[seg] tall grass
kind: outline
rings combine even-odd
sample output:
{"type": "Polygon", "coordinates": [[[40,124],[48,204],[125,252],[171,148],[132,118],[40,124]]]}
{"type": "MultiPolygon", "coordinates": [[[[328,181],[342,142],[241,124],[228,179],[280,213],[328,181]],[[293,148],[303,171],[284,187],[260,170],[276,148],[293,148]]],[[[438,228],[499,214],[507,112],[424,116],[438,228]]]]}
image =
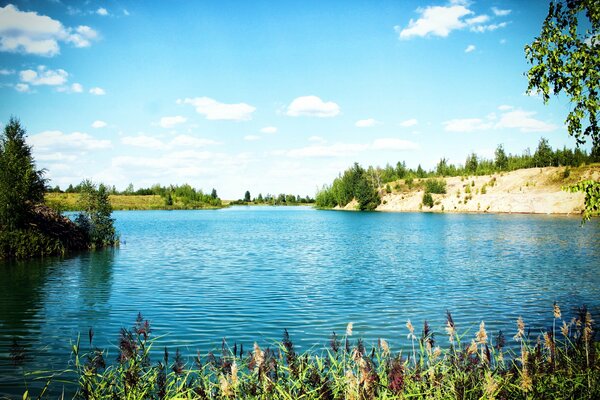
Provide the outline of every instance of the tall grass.
{"type": "Polygon", "coordinates": [[[351,323],[342,337],[332,333],[328,349],[298,353],[289,334],[285,331],[281,342],[273,348],[262,348],[256,343],[250,349],[234,344],[233,348],[223,341],[219,354],[196,355],[193,360],[184,358],[177,349],[174,355],[165,348],[160,360],[151,360],[150,350],[156,344],[150,324],[139,315],[133,328],[121,330],[118,342],[118,359],[110,365],[107,359],[107,352],[93,346],[93,333],[90,329],[88,350],[82,351],[79,340],[73,345],[73,368],[67,371],[77,375],[77,399],[317,399],[538,399],[600,399],[600,365],[598,357],[599,343],[595,338],[591,314],[583,307],[571,321],[563,320],[559,307],[554,305],[552,328],[535,338],[529,336],[523,319],[516,320],[515,335],[508,338],[500,331],[493,339],[482,321],[475,335],[460,334],[451,314],[447,314],[445,334],[449,346],[443,349],[436,345],[436,335],[425,321],[420,334],[409,320],[405,334],[409,343],[408,352],[394,351],[383,338],[368,349],[361,339],[354,339],[351,323]]]}

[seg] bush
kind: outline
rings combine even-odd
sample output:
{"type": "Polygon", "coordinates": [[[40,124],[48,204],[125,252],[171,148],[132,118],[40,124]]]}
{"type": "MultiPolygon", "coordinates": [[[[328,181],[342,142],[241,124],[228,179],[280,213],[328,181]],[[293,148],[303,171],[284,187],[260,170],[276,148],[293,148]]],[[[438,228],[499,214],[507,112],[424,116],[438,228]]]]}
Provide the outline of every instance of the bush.
{"type": "Polygon", "coordinates": [[[430,207],[428,208],[432,208],[434,205],[433,197],[432,197],[431,193],[430,193],[426,191],[423,196],[422,203],[424,205],[430,207]]]}
{"type": "Polygon", "coordinates": [[[429,179],[425,181],[425,187],[426,192],[438,194],[446,194],[446,181],[443,179],[429,179]]]}
{"type": "Polygon", "coordinates": [[[78,205],[82,211],[76,217],[76,224],[87,234],[92,248],[110,246],[118,244],[118,238],[114,226],[114,219],[111,218],[112,208],[109,201],[107,188],[102,183],[97,188],[91,181],[87,180],[81,183],[81,190],[78,205]]]}

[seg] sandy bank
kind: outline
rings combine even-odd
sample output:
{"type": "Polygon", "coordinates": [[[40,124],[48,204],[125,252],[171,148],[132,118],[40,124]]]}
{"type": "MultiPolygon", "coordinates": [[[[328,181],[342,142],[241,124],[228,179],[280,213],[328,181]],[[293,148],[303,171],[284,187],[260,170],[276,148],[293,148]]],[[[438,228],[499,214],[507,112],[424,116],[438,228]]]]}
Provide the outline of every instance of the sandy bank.
{"type": "MultiPolygon", "coordinates": [[[[416,181],[411,189],[402,181],[389,183],[393,191],[389,194],[382,190],[382,203],[375,210],[387,212],[412,212],[416,211],[439,212],[479,212],[502,213],[563,214],[580,214],[584,204],[584,195],[580,193],[570,193],[562,190],[563,186],[571,184],[583,179],[600,180],[600,165],[570,168],[570,175],[565,177],[565,167],[534,168],[483,176],[459,177],[446,177],[446,194],[432,194],[435,204],[433,208],[421,205],[424,192],[422,181],[416,181]]],[[[353,202],[344,208],[351,209],[357,205],[353,202]]]]}

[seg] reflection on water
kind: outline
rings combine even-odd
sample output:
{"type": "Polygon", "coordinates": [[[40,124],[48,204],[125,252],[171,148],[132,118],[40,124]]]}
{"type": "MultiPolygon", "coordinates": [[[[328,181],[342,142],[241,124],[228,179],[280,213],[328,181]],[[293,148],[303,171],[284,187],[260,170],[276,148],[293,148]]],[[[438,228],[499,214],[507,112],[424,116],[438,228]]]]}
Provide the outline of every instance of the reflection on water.
{"type": "Polygon", "coordinates": [[[534,334],[552,322],[552,302],[558,300],[567,316],[574,307],[587,304],[596,318],[600,310],[600,226],[595,223],[580,227],[578,218],[511,215],[403,214],[325,212],[303,207],[237,207],[216,211],[165,211],[115,212],[118,228],[126,242],[120,249],[88,253],[62,260],[58,259],[3,265],[0,285],[0,392],[18,393],[23,379],[10,363],[9,352],[14,337],[24,349],[26,370],[64,368],[68,359],[70,340],[94,326],[96,346],[113,347],[120,327],[132,325],[139,311],[153,323],[155,335],[166,335],[157,347],[179,347],[184,354],[195,354],[197,348],[204,352],[219,345],[222,338],[250,346],[255,339],[265,345],[279,338],[286,327],[300,350],[326,343],[331,331],[343,332],[348,321],[354,322],[354,331],[368,342],[384,336],[396,348],[406,344],[405,322],[409,318],[416,323],[427,319],[435,330],[442,333],[446,308],[452,311],[459,330],[474,329],[482,318],[491,332],[514,332],[514,320],[522,314],[534,334]]]}

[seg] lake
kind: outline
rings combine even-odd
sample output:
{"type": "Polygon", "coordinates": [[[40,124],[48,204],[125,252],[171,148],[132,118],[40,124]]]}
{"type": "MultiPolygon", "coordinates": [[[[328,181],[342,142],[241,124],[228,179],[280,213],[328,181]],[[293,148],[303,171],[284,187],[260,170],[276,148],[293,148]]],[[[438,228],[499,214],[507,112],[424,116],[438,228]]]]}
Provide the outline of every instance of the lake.
{"type": "Polygon", "coordinates": [[[579,217],[519,215],[399,213],[364,213],[321,211],[306,207],[234,207],[213,211],[123,211],[113,213],[123,242],[119,249],[85,253],[62,259],[0,264],[0,394],[23,394],[23,371],[66,368],[71,340],[82,334],[82,347],[87,350],[87,331],[93,326],[96,346],[111,348],[109,359],[115,359],[119,328],[132,326],[139,311],[152,322],[154,336],[162,336],[155,348],[169,347],[173,353],[177,346],[186,356],[219,348],[224,337],[230,345],[242,343],[249,350],[254,341],[265,347],[280,339],[286,327],[299,350],[326,346],[332,331],[343,334],[348,322],[354,322],[354,337],[363,337],[368,345],[385,337],[395,350],[409,345],[405,324],[409,318],[419,330],[425,318],[443,341],[446,309],[452,312],[460,333],[470,329],[468,337],[473,336],[482,318],[492,336],[501,328],[509,339],[516,333],[515,321],[521,314],[533,335],[552,325],[552,304],[557,300],[565,317],[572,317],[574,308],[586,303],[597,321],[600,314],[600,224],[595,220],[581,227],[579,217]],[[13,366],[8,355],[14,339],[24,350],[25,360],[19,367],[13,366]]]}

